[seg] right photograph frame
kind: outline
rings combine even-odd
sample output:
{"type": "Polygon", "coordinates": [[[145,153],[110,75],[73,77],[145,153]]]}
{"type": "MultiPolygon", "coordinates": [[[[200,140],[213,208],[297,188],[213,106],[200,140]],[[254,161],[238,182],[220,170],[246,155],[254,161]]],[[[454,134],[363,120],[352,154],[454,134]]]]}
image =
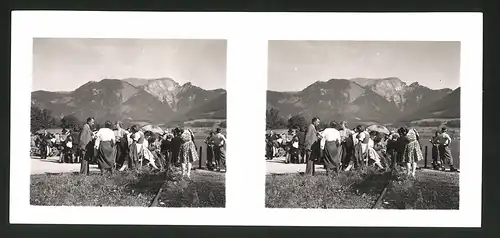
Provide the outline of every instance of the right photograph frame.
{"type": "Polygon", "coordinates": [[[459,210],[460,144],[460,87],[461,41],[314,41],[270,40],[268,44],[268,72],[266,116],[266,165],[265,208],[396,209],[459,210]]]}

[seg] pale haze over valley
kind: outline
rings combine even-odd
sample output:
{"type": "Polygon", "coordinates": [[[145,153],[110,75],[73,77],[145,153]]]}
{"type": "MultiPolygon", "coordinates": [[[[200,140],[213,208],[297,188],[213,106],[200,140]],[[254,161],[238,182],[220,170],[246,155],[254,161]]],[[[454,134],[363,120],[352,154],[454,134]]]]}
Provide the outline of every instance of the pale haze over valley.
{"type": "Polygon", "coordinates": [[[151,79],[168,77],[181,84],[189,82],[195,85],[208,90],[220,88],[226,89],[226,40],[139,39],[34,39],[33,52],[33,80],[32,91],[42,90],[51,91],[71,91],[90,81],[99,81],[104,78],[115,79],[136,78],[151,79]]]}
{"type": "Polygon", "coordinates": [[[327,81],[332,78],[341,79],[364,78],[378,78],[397,77],[407,84],[416,82],[432,89],[450,88],[455,89],[460,86],[460,42],[449,42],[369,41],[269,41],[268,89],[275,91],[299,91],[317,81],[327,81]]]}

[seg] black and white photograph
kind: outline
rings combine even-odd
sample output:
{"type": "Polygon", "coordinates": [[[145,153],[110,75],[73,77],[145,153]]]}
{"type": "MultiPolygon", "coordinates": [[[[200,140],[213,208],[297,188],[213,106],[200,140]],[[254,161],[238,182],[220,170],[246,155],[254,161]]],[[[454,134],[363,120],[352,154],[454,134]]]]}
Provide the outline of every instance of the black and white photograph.
{"type": "Polygon", "coordinates": [[[394,227],[481,227],[482,187],[482,13],[442,13],[184,12],[14,11],[12,15],[11,60],[10,149],[9,220],[10,224],[61,224],[175,226],[394,227]]]}
{"type": "Polygon", "coordinates": [[[416,209],[459,210],[460,130],[460,79],[461,45],[459,41],[268,41],[268,80],[266,122],[266,207],[271,208],[392,209],[416,209]]]}
{"type": "Polygon", "coordinates": [[[38,206],[80,206],[197,207],[225,207],[226,137],[226,40],[174,39],[37,38],[33,40],[33,76],[31,98],[31,163],[30,204],[38,206]]]}

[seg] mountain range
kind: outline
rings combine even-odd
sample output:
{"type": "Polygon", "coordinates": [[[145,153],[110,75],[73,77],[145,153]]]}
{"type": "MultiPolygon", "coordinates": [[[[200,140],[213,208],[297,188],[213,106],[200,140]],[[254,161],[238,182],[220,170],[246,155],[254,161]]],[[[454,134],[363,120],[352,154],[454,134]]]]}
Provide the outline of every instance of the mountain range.
{"type": "Polygon", "coordinates": [[[38,91],[32,92],[32,104],[52,111],[53,115],[60,116],[73,114],[78,118],[82,120],[90,116],[94,117],[98,120],[142,121],[157,124],[172,122],[180,122],[197,119],[226,119],[226,93],[225,89],[206,90],[196,86],[189,82],[182,85],[170,78],[148,79],[128,78],[126,79],[103,79],[97,82],[91,81],[70,92],[60,92],[38,91]]]}
{"type": "Polygon", "coordinates": [[[417,120],[427,118],[460,118],[460,87],[455,90],[446,88],[434,90],[415,82],[409,85],[395,77],[376,79],[365,78],[343,79],[331,79],[327,81],[318,81],[299,91],[289,92],[267,91],[267,109],[274,108],[279,110],[281,115],[287,118],[297,114],[301,114],[309,118],[316,116],[324,120],[341,120],[365,122],[391,123],[396,122],[417,120]]]}
{"type": "MultiPolygon", "coordinates": [[[[453,90],[447,88],[441,89],[431,89],[418,83],[407,84],[398,78],[392,77],[377,79],[362,78],[346,79],[331,79],[327,81],[318,81],[299,91],[289,92],[267,91],[267,109],[274,108],[280,110],[280,115],[286,118],[299,114],[309,117],[317,116],[324,120],[341,120],[365,122],[391,123],[405,121],[412,121],[430,118],[460,118],[460,88],[453,90]]],[[[99,120],[141,121],[155,124],[176,123],[200,119],[226,119],[226,89],[205,90],[188,82],[182,85],[170,78],[146,79],[128,78],[126,79],[103,79],[97,82],[91,81],[70,92],[60,92],[36,91],[32,92],[32,104],[52,111],[55,116],[73,115],[82,120],[87,117],[92,116],[99,120]]]]}

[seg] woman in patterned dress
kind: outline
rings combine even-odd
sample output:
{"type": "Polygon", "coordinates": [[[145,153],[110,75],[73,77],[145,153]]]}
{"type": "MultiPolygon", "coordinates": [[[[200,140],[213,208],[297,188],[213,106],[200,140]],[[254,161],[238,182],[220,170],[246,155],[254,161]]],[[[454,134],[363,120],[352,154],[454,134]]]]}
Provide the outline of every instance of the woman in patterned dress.
{"type": "Polygon", "coordinates": [[[199,159],[195,145],[192,139],[192,134],[189,130],[185,130],[182,134],[181,136],[182,142],[180,154],[181,165],[182,171],[182,177],[186,176],[190,179],[190,174],[192,167],[192,163],[198,160],[199,159]]]}
{"type": "Polygon", "coordinates": [[[404,162],[406,162],[408,175],[410,175],[411,174],[414,178],[417,165],[417,162],[423,159],[423,157],[420,145],[417,138],[418,133],[414,129],[410,129],[406,135],[406,137],[408,140],[408,144],[406,144],[404,151],[404,162]]]}

